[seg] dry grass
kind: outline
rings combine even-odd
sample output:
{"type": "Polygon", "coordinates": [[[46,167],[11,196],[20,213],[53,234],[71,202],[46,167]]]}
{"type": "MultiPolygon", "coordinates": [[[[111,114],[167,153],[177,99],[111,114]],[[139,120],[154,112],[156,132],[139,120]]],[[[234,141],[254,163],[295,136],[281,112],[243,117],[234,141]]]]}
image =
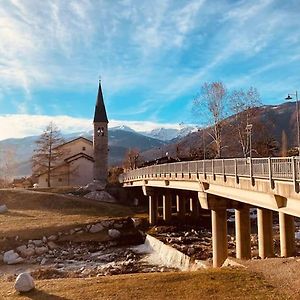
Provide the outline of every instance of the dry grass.
{"type": "Polygon", "coordinates": [[[84,279],[77,279],[73,278],[52,280],[37,281],[36,290],[27,294],[19,295],[13,289],[12,283],[4,282],[0,283],[0,299],[28,299],[59,300],[106,299],[284,299],[285,297],[277,292],[273,287],[267,284],[262,278],[255,274],[242,270],[222,270],[212,270],[184,273],[162,273],[142,274],[120,275],[116,276],[84,279]]]}
{"type": "Polygon", "coordinates": [[[250,271],[262,274],[271,284],[278,287],[286,292],[290,297],[289,299],[300,299],[300,263],[299,258],[292,258],[270,258],[263,260],[254,260],[246,261],[242,262],[250,271]]]}
{"type": "Polygon", "coordinates": [[[94,222],[105,218],[114,217],[122,217],[135,215],[135,213],[131,208],[121,205],[106,203],[99,203],[89,200],[76,197],[50,193],[34,192],[23,190],[0,190],[0,204],[6,204],[9,210],[6,214],[0,214],[0,229],[1,227],[0,237],[11,237],[18,236],[23,239],[31,239],[39,237],[43,234],[46,235],[78,225],[94,222]]]}

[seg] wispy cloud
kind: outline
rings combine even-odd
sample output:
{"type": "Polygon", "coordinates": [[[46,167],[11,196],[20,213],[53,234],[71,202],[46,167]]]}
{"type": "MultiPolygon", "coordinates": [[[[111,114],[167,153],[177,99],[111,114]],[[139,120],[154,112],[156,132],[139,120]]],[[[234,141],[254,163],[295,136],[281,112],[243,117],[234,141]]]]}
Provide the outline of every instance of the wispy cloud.
{"type": "MultiPolygon", "coordinates": [[[[134,119],[167,122],[171,112],[176,122],[181,122],[181,118],[188,119],[188,103],[180,107],[177,103],[183,103],[196,94],[204,81],[222,80],[232,88],[251,85],[260,86],[263,99],[271,99],[270,86],[279,93],[283,89],[273,83],[283,82],[292,89],[297,82],[297,71],[300,66],[300,20],[297,14],[300,7],[298,0],[278,1],[273,0],[249,1],[226,1],[189,0],[178,1],[166,0],[140,1],[130,0],[102,1],[85,0],[71,1],[51,0],[8,0],[0,4],[0,100],[5,99],[8,108],[4,112],[36,114],[44,113],[46,106],[51,109],[52,114],[66,114],[75,115],[79,112],[66,111],[66,107],[73,107],[74,103],[62,96],[58,103],[54,102],[50,92],[71,93],[80,88],[90,96],[95,87],[100,74],[103,80],[106,100],[110,109],[109,114],[115,118],[134,119]]],[[[87,101],[80,112],[82,116],[86,116],[87,101]]],[[[78,105],[81,99],[76,99],[78,105]]]]}

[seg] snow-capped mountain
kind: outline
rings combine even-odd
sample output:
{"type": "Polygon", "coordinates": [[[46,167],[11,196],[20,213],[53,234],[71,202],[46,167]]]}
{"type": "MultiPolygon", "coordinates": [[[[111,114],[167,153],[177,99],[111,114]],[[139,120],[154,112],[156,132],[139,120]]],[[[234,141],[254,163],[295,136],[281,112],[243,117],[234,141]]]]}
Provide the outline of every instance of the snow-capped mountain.
{"type": "Polygon", "coordinates": [[[129,127],[125,125],[119,125],[121,126],[117,126],[110,128],[110,131],[123,130],[123,131],[132,132],[136,132],[136,131],[129,127]]]}
{"type": "Polygon", "coordinates": [[[181,138],[193,132],[197,131],[197,128],[195,127],[190,126],[186,126],[179,129],[169,128],[160,128],[154,129],[150,131],[140,132],[144,135],[165,141],[170,141],[176,139],[181,138]]]}
{"type": "MultiPolygon", "coordinates": [[[[127,150],[131,148],[135,148],[141,151],[141,152],[152,149],[159,149],[165,145],[170,141],[184,136],[191,132],[192,127],[188,127],[180,129],[162,128],[157,129],[146,132],[136,131],[125,125],[121,125],[113,128],[109,128],[109,146],[110,150],[109,155],[109,161],[111,165],[120,163],[123,159],[127,150]]],[[[11,148],[15,154],[16,171],[15,176],[18,177],[28,175],[31,173],[31,161],[30,161],[34,148],[36,147],[35,142],[38,137],[36,136],[28,136],[30,137],[8,139],[0,141],[0,166],[3,159],[3,153],[11,148]]],[[[93,130],[71,133],[62,133],[63,138],[67,141],[81,136],[90,139],[92,139],[93,130]]]]}

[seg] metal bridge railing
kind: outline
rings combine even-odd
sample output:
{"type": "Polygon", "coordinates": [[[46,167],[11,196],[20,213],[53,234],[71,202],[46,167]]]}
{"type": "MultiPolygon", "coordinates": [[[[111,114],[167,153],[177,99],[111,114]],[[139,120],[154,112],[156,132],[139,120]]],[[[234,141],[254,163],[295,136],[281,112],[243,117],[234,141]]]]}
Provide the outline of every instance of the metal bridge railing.
{"type": "Polygon", "coordinates": [[[187,175],[191,178],[194,175],[205,174],[230,176],[243,177],[247,177],[261,179],[268,179],[272,182],[274,180],[278,180],[293,181],[296,185],[296,181],[300,181],[300,157],[277,157],[275,158],[248,158],[224,159],[204,160],[180,162],[155,165],[128,171],[120,176],[120,182],[124,182],[136,180],[144,178],[145,179],[172,176],[178,177],[187,175]]]}

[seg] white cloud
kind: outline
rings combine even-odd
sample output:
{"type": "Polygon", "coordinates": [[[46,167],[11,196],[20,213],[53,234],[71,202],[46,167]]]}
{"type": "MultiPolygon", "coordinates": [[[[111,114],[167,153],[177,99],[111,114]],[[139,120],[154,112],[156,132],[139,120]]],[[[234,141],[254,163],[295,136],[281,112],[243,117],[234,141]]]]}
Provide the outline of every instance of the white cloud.
{"type": "MultiPolygon", "coordinates": [[[[241,78],[248,79],[254,63],[262,69],[271,61],[293,58],[299,62],[299,30],[294,30],[300,26],[296,11],[297,1],[285,5],[273,0],[249,1],[216,1],[194,0],[179,1],[165,0],[142,1],[130,0],[117,1],[103,0],[99,1],[87,0],[62,1],[58,0],[6,0],[4,4],[0,3],[0,101],[12,90],[23,88],[24,98],[14,102],[15,112],[43,114],[43,103],[34,103],[34,90],[70,91],[79,86],[83,89],[90,89],[95,86],[98,76],[102,76],[108,98],[123,92],[145,90],[140,99],[127,100],[112,113],[119,118],[131,118],[135,114],[147,114],[148,119],[159,119],[164,109],[181,97],[194,92],[206,80],[222,80],[226,82],[226,75],[238,83],[241,78]],[[254,61],[265,49],[284,48],[283,43],[289,47],[290,54],[284,51],[263,61],[254,61]],[[235,69],[238,58],[251,67],[242,74],[235,75],[231,68],[235,69]],[[295,15],[291,17],[292,10],[294,6],[295,15]]],[[[280,73],[277,65],[274,70],[280,73]]]]}
{"type": "MultiPolygon", "coordinates": [[[[8,114],[6,115],[0,115],[0,140],[11,138],[20,138],[35,135],[40,135],[45,128],[51,121],[54,122],[63,133],[72,133],[88,131],[93,129],[92,119],[77,118],[63,115],[59,116],[36,115],[18,114],[8,114]]],[[[137,131],[148,131],[154,129],[163,127],[166,128],[170,128],[181,129],[179,124],[136,121],[132,121],[110,120],[109,127],[113,127],[125,125],[137,131]]]]}

